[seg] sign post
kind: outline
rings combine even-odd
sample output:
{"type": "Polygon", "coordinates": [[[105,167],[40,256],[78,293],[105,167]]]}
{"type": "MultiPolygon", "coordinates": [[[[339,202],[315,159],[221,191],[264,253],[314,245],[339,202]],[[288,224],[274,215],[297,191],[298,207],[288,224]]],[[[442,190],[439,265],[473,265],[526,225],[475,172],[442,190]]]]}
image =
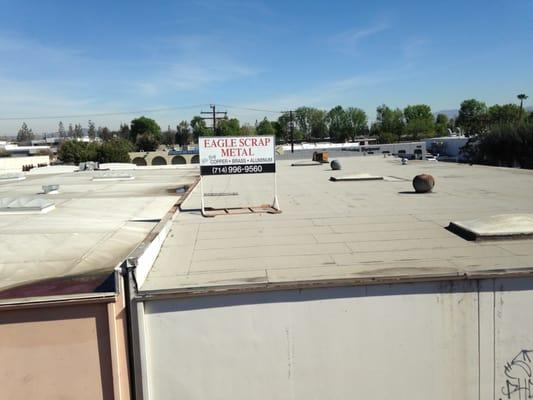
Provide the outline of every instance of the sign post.
{"type": "Polygon", "coordinates": [[[275,140],[274,136],[248,136],[244,137],[199,137],[199,150],[201,183],[201,200],[202,214],[205,215],[204,203],[203,180],[204,176],[274,173],[274,197],[272,208],[279,212],[279,204],[277,196],[277,187],[275,157],[275,140]]]}

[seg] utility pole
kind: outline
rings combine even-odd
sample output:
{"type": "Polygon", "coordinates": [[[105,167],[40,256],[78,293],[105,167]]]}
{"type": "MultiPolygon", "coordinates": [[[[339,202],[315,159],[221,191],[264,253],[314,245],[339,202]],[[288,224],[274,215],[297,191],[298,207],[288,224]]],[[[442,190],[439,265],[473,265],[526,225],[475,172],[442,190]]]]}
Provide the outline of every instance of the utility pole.
{"type": "Polygon", "coordinates": [[[217,120],[226,119],[227,117],[227,111],[222,112],[216,111],[216,105],[211,103],[210,107],[212,111],[205,112],[201,111],[201,114],[206,115],[204,114],[212,115],[209,117],[202,117],[202,119],[207,120],[212,119],[212,122],[213,134],[216,134],[216,130],[217,120]],[[221,114],[225,115],[222,117],[217,116],[219,115],[223,115],[221,114]]]}

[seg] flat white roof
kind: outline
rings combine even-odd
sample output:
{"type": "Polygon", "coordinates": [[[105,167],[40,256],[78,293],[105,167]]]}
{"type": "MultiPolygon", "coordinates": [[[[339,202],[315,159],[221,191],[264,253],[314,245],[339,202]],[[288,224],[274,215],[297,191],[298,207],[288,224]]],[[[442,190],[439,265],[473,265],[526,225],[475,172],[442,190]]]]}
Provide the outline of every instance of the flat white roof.
{"type": "Polygon", "coordinates": [[[30,198],[40,202],[52,202],[56,208],[45,214],[33,215],[15,214],[0,214],[0,299],[5,298],[53,295],[60,293],[80,293],[90,290],[108,276],[148,234],[156,224],[180,198],[176,188],[193,182],[198,174],[198,169],[150,170],[145,169],[126,171],[136,179],[124,181],[93,181],[96,171],[41,174],[27,174],[25,180],[0,184],[0,198],[30,198]],[[43,194],[42,185],[58,184],[60,188],[58,194],[43,194]]]}
{"type": "MultiPolygon", "coordinates": [[[[194,294],[230,290],[260,290],[265,288],[298,287],[344,282],[362,282],[453,278],[500,273],[533,272],[533,239],[474,242],[466,240],[445,229],[451,221],[460,221],[503,214],[525,214],[533,212],[533,171],[424,161],[410,161],[406,166],[390,156],[341,157],[342,171],[332,171],[328,165],[291,167],[292,160],[278,161],[278,187],[282,214],[260,214],[228,215],[206,218],[200,215],[200,188],[196,188],[183,205],[183,210],[176,218],[151,271],[141,289],[141,294],[168,293],[194,294]],[[436,178],[434,193],[414,194],[411,179],[419,173],[430,173],[436,178]],[[330,176],[357,175],[363,173],[391,178],[371,181],[329,181],[330,176]]],[[[272,174],[208,177],[204,180],[204,191],[215,195],[206,196],[207,206],[224,207],[264,204],[272,200],[272,174]]]]}

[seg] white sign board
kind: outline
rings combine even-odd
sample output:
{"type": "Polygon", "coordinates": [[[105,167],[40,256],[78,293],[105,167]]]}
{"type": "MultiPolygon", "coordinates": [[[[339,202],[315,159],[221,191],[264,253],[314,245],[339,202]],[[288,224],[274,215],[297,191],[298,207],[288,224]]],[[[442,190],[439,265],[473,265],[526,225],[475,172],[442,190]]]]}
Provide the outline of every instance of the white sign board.
{"type": "Polygon", "coordinates": [[[275,140],[273,136],[248,136],[244,137],[199,137],[199,151],[201,175],[217,175],[238,174],[261,173],[275,173],[275,140]]]}

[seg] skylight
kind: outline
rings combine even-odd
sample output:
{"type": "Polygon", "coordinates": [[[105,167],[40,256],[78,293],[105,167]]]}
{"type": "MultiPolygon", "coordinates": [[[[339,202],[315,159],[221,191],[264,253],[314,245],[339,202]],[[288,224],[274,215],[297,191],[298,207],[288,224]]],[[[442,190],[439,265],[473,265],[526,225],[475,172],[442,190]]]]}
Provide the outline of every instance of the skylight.
{"type": "Polygon", "coordinates": [[[47,199],[40,198],[20,197],[16,198],[12,197],[7,197],[3,198],[0,198],[0,214],[43,214],[49,212],[55,208],[54,202],[47,199]]]}

